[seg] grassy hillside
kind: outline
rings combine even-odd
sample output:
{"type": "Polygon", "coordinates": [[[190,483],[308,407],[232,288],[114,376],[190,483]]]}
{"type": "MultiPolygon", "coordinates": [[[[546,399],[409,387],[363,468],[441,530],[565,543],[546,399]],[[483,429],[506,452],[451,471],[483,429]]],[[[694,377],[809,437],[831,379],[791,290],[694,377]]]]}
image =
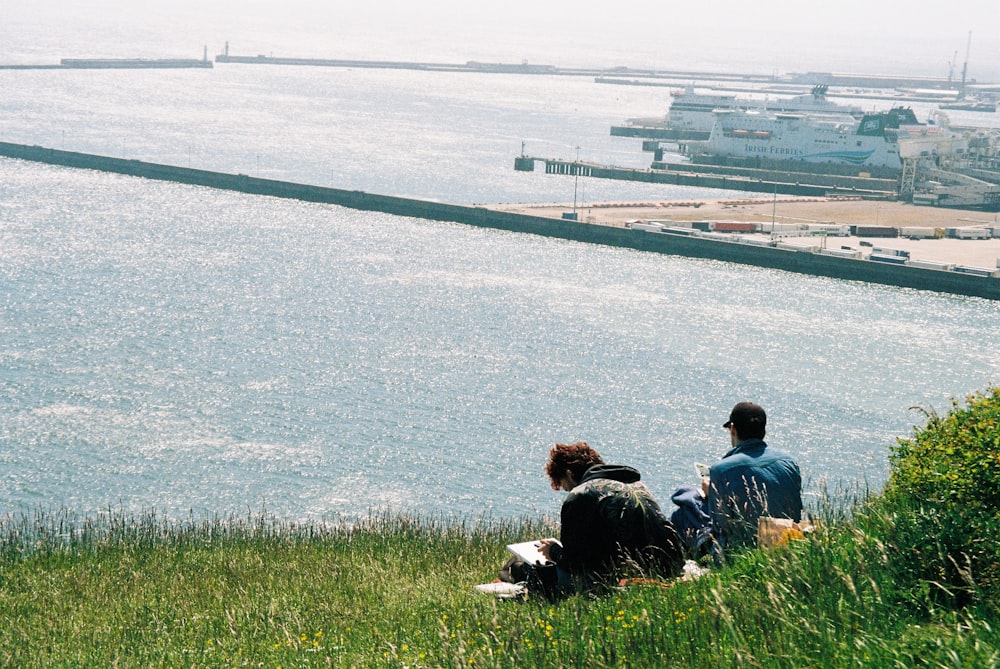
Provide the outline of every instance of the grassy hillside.
{"type": "Polygon", "coordinates": [[[999,393],[993,390],[955,405],[946,417],[936,416],[893,450],[893,471],[886,493],[820,510],[825,530],[775,549],[749,551],[699,579],[668,586],[632,586],[600,598],[574,597],[554,605],[541,600],[499,601],[474,591],[471,585],[493,579],[505,558],[504,544],[555,531],[536,521],[435,519],[375,514],[359,525],[293,525],[261,517],[182,523],[147,515],[140,518],[110,511],[95,518],[40,512],[0,521],[0,665],[17,667],[779,667],[991,667],[1000,665],[1000,625],[994,579],[999,542],[984,518],[996,520],[995,502],[982,489],[1000,469],[999,393]],[[987,499],[970,517],[966,497],[931,496],[913,467],[925,470],[928,458],[943,457],[957,434],[971,435],[960,451],[978,450],[983,456],[959,469],[963,476],[976,472],[978,489],[943,486],[987,499]],[[925,444],[940,444],[943,453],[928,453],[925,444]]]}

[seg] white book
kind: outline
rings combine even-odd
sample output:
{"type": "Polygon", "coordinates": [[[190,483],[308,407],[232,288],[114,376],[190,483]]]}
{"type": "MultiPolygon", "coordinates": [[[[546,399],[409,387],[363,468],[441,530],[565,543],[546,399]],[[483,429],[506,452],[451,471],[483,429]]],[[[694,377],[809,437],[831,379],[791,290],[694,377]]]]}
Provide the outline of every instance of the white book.
{"type": "Polygon", "coordinates": [[[560,542],[554,538],[549,538],[542,540],[535,540],[524,542],[511,544],[507,546],[508,550],[528,564],[537,565],[541,565],[552,564],[551,560],[547,560],[541,551],[542,541],[548,541],[560,546],[560,542]]]}
{"type": "MultiPolygon", "coordinates": [[[[507,545],[507,550],[528,564],[541,566],[554,564],[550,561],[546,560],[540,549],[543,541],[549,541],[561,546],[560,542],[554,538],[534,540],[507,545]]],[[[473,586],[478,591],[495,595],[498,599],[511,599],[525,594],[527,590],[524,584],[513,584],[499,581],[473,586]]]]}

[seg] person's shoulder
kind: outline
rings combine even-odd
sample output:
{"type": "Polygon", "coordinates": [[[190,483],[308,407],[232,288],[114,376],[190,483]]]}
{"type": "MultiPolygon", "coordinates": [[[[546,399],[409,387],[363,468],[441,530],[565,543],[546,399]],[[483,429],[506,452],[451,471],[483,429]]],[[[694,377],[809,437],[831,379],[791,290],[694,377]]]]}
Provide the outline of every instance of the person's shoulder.
{"type": "Polygon", "coordinates": [[[628,485],[614,479],[606,478],[596,478],[582,483],[574,488],[569,495],[582,496],[600,496],[606,494],[610,491],[622,489],[628,485]]]}
{"type": "Polygon", "coordinates": [[[734,448],[725,455],[719,460],[712,464],[709,470],[710,474],[742,466],[753,460],[753,456],[746,449],[740,448],[734,448]]]}
{"type": "Polygon", "coordinates": [[[782,449],[768,446],[763,453],[772,460],[777,461],[785,461],[794,464],[795,460],[791,453],[782,449]]]}
{"type": "Polygon", "coordinates": [[[582,499],[592,497],[598,494],[598,490],[597,485],[600,480],[591,480],[579,484],[569,491],[564,501],[564,505],[572,503],[582,499]]]}
{"type": "Polygon", "coordinates": [[[769,447],[763,440],[756,439],[743,442],[710,467],[709,474],[710,478],[716,478],[736,472],[741,472],[759,467],[764,463],[775,460],[779,452],[769,447]]]}

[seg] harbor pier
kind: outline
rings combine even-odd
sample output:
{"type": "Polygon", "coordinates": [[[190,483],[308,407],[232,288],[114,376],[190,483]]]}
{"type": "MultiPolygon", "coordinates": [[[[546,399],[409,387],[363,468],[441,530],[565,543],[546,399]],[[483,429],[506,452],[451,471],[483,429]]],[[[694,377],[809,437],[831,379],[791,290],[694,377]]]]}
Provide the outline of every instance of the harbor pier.
{"type": "Polygon", "coordinates": [[[693,236],[651,233],[640,230],[504,211],[481,206],[466,206],[254,177],[244,174],[226,173],[20,144],[0,142],[0,156],[8,158],[228,190],[245,193],[336,205],[349,208],[438,221],[456,222],[473,226],[670,255],[717,260],[820,276],[1000,300],[1000,277],[974,275],[805,252],[770,246],[756,246],[693,236]]]}
{"type": "Polygon", "coordinates": [[[742,191],[818,197],[831,195],[858,197],[871,200],[894,200],[897,195],[897,180],[816,173],[794,172],[783,170],[769,170],[685,163],[681,164],[654,162],[652,167],[647,169],[614,167],[572,160],[553,159],[522,155],[515,158],[516,171],[534,171],[536,162],[543,162],[545,174],[576,176],[742,191]]]}

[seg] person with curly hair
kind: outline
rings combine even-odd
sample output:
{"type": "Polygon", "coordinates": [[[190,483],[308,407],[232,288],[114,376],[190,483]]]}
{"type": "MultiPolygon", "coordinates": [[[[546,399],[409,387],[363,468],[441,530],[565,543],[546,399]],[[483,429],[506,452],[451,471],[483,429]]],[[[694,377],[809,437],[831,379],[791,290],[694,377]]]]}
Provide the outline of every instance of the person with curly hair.
{"type": "Polygon", "coordinates": [[[640,473],[632,467],[605,464],[599,453],[582,440],[571,444],[557,443],[551,450],[545,467],[552,489],[569,492],[561,508],[560,542],[543,542],[542,553],[556,565],[560,590],[587,590],[613,583],[626,576],[648,576],[675,577],[681,574],[684,561],[679,537],[652,494],[641,480],[640,473]]]}

